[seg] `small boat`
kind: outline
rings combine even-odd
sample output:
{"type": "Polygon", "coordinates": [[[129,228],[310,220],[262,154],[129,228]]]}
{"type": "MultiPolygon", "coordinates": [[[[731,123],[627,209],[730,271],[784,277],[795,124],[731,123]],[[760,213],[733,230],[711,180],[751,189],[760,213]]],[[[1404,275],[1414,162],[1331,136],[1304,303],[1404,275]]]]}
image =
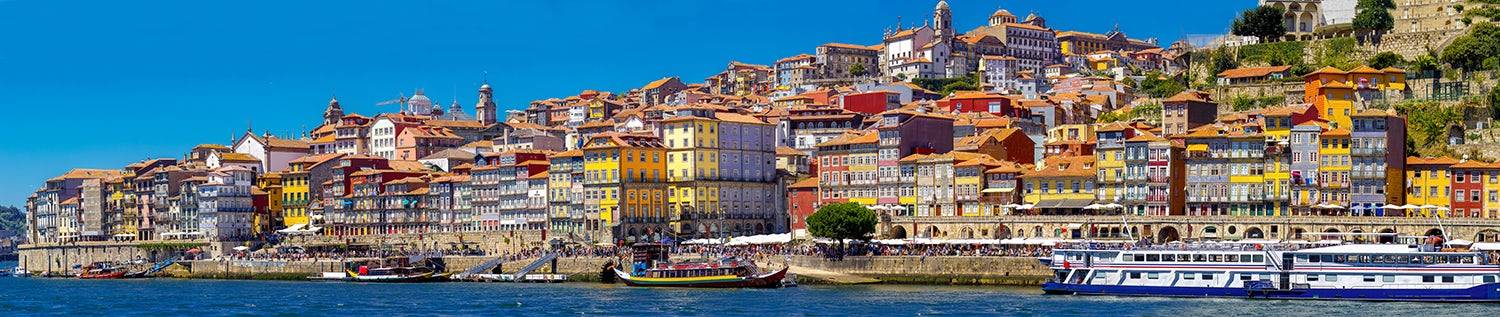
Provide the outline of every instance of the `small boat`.
{"type": "Polygon", "coordinates": [[[362,282],[391,283],[407,283],[428,282],[449,281],[451,273],[443,272],[428,265],[428,261],[422,261],[415,266],[405,257],[394,257],[383,260],[374,260],[362,262],[351,262],[346,266],[347,281],[362,282]]]}
{"type": "Polygon", "coordinates": [[[781,288],[787,273],[787,267],[771,272],[763,272],[751,261],[730,257],[709,261],[686,261],[674,263],[670,262],[667,252],[669,246],[653,244],[639,244],[634,247],[635,260],[630,273],[614,267],[614,274],[628,286],[663,287],[735,288],[781,288]]]}
{"type": "Polygon", "coordinates": [[[12,272],[11,276],[18,277],[29,277],[31,276],[31,272],[22,267],[15,267],[12,272]]]}
{"type": "Polygon", "coordinates": [[[126,267],[118,265],[114,263],[104,262],[96,262],[80,268],[77,278],[82,279],[122,279],[128,271],[126,267]]]}

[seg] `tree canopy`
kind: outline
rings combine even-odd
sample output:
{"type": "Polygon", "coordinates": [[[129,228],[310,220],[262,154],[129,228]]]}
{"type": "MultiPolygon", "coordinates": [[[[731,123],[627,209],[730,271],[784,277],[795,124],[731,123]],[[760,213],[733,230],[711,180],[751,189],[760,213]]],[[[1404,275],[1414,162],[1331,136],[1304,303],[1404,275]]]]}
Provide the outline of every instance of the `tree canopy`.
{"type": "Polygon", "coordinates": [[[1373,68],[1382,69],[1389,67],[1397,67],[1407,63],[1403,57],[1396,53],[1386,51],[1388,52],[1381,52],[1370,58],[1366,63],[1368,65],[1373,68]]]}
{"type": "Polygon", "coordinates": [[[875,231],[875,227],[878,221],[876,213],[857,203],[837,203],[823,206],[810,216],[806,220],[809,233],[813,236],[838,240],[848,239],[859,240],[867,240],[875,231]]]}
{"type": "Polygon", "coordinates": [[[1262,6],[1243,11],[1240,16],[1233,20],[1231,27],[1231,31],[1234,35],[1245,36],[1253,36],[1258,38],[1262,42],[1269,42],[1279,38],[1287,33],[1286,26],[1282,23],[1282,18],[1285,13],[1283,9],[1267,6],[1262,6]]]}
{"type": "Polygon", "coordinates": [[[1439,59],[1455,68],[1467,70],[1483,70],[1487,59],[1496,59],[1490,62],[1491,65],[1500,64],[1494,52],[1500,51],[1500,27],[1487,22],[1480,22],[1467,34],[1457,37],[1443,50],[1439,59]]]}
{"type": "Polygon", "coordinates": [[[1352,26],[1356,31],[1370,36],[1378,41],[1379,35],[1394,28],[1395,21],[1388,10],[1395,8],[1393,0],[1359,0],[1356,6],[1356,14],[1352,22],[1352,26]]]}
{"type": "Polygon", "coordinates": [[[12,206],[0,207],[0,230],[8,230],[19,234],[25,230],[26,221],[24,212],[19,208],[12,206]]]}
{"type": "Polygon", "coordinates": [[[1178,77],[1168,77],[1155,70],[1146,74],[1142,80],[1136,86],[1138,91],[1143,92],[1154,98],[1165,98],[1174,95],[1183,91],[1187,88],[1178,77]]]}

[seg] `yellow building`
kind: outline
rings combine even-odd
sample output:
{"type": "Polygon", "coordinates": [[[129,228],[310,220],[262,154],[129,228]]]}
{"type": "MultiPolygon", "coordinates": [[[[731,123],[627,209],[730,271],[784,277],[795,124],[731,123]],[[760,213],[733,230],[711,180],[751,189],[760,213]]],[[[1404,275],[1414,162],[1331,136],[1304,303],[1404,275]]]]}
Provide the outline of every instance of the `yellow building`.
{"type": "Polygon", "coordinates": [[[283,205],[282,176],[281,172],[268,172],[260,176],[256,181],[257,182],[256,189],[264,193],[266,197],[266,207],[263,213],[258,213],[253,219],[253,234],[258,234],[263,233],[259,230],[267,230],[274,231],[285,225],[283,205]]]}
{"type": "Polygon", "coordinates": [[[283,226],[287,228],[295,228],[299,229],[311,225],[308,210],[310,196],[310,169],[325,160],[340,156],[342,154],[321,154],[301,157],[288,162],[288,168],[282,172],[281,183],[282,199],[281,197],[283,226]]]}
{"type": "Polygon", "coordinates": [[[701,234],[715,232],[714,228],[701,226],[707,224],[694,225],[693,219],[705,219],[720,212],[717,194],[720,190],[719,184],[713,181],[718,178],[719,138],[719,120],[710,117],[712,109],[679,109],[685,112],[703,111],[708,113],[694,113],[661,121],[662,136],[667,147],[666,157],[668,207],[672,225],[677,232],[701,234]]]}
{"type": "Polygon", "coordinates": [[[1319,137],[1319,162],[1318,173],[1319,195],[1318,200],[1323,204],[1342,206],[1343,208],[1324,212],[1336,214],[1348,214],[1350,205],[1351,170],[1352,164],[1350,146],[1350,131],[1343,128],[1331,128],[1321,133],[1319,137]]]}
{"type": "Polygon", "coordinates": [[[592,136],[583,147],[585,175],[586,211],[590,216],[597,214],[598,219],[614,238],[633,241],[647,238],[651,235],[665,233],[668,217],[664,193],[666,176],[665,148],[659,138],[648,134],[631,134],[615,132],[604,132],[592,136]]]}
{"type": "Polygon", "coordinates": [[[1354,92],[1354,87],[1350,80],[1349,73],[1333,67],[1325,67],[1304,76],[1305,101],[1312,104],[1317,110],[1318,116],[1328,121],[1336,128],[1350,128],[1353,105],[1357,97],[1354,92]]]}
{"type": "Polygon", "coordinates": [[[1053,156],[1046,158],[1033,169],[1024,171],[1021,177],[1024,189],[1022,199],[1025,204],[1034,205],[1031,209],[1021,211],[1032,214],[1080,214],[1085,212],[1085,207],[1096,202],[1095,185],[1096,177],[1095,158],[1091,156],[1053,156]]]}
{"type": "MultiPolygon", "coordinates": [[[[1447,157],[1429,158],[1417,157],[1408,157],[1406,163],[1407,195],[1406,200],[1408,205],[1423,206],[1434,206],[1444,208],[1450,208],[1451,180],[1450,167],[1459,162],[1447,157]]],[[[1405,210],[1407,217],[1431,217],[1437,212],[1436,208],[1423,208],[1419,210],[1405,210]]],[[[1437,213],[1440,216],[1446,213],[1437,213]]]]}
{"type": "Polygon", "coordinates": [[[1123,188],[1125,163],[1124,152],[1124,142],[1135,136],[1137,130],[1125,123],[1117,122],[1098,126],[1094,131],[1097,135],[1096,146],[1095,150],[1098,188],[1097,197],[1098,201],[1117,202],[1123,199],[1124,192],[1123,188]]]}

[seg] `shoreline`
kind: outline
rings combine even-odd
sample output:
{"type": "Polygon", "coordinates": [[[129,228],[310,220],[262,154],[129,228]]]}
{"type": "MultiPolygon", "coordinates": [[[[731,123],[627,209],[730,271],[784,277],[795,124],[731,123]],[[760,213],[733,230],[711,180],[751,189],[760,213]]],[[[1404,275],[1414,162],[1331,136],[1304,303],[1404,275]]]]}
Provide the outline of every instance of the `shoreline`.
{"type": "MultiPolygon", "coordinates": [[[[853,256],[837,261],[815,256],[770,256],[757,262],[766,268],[789,266],[799,284],[822,285],[848,285],[871,284],[908,285],[1029,286],[1037,286],[1051,275],[1034,258],[1024,257],[942,256],[923,257],[917,256],[853,256]]],[[[308,278],[343,267],[344,260],[294,261],[250,260],[197,260],[178,262],[163,270],[157,278],[237,280],[295,281],[317,282],[308,278]]],[[[555,272],[549,263],[532,273],[552,273],[568,275],[568,280],[558,283],[600,283],[601,265],[613,258],[603,257],[566,257],[557,259],[555,272]]],[[[461,256],[444,258],[451,267],[467,269],[489,259],[483,257],[461,256]]],[[[508,268],[520,268],[536,259],[504,262],[500,266],[502,273],[508,268]]],[[[50,276],[32,269],[36,277],[71,278],[56,272],[50,276]]],[[[463,269],[448,270],[454,273],[463,269]]]]}

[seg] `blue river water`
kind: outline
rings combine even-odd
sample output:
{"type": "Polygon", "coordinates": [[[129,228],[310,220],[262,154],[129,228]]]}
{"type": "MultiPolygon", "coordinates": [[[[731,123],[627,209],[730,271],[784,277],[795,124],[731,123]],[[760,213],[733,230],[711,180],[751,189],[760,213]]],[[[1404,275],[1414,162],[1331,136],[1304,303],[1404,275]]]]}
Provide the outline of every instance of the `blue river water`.
{"type": "Polygon", "coordinates": [[[1500,305],[1472,304],[1381,303],[1327,301],[1290,301],[1049,296],[1029,287],[966,287],[877,285],[861,286],[809,286],[781,289],[653,289],[589,283],[539,284],[484,283],[368,284],[329,282],[259,281],[162,279],[92,280],[25,278],[0,278],[0,315],[113,316],[344,316],[353,315],[376,316],[438,315],[465,316],[901,316],[931,315],[1074,316],[1472,316],[1500,314],[1500,305]]]}

